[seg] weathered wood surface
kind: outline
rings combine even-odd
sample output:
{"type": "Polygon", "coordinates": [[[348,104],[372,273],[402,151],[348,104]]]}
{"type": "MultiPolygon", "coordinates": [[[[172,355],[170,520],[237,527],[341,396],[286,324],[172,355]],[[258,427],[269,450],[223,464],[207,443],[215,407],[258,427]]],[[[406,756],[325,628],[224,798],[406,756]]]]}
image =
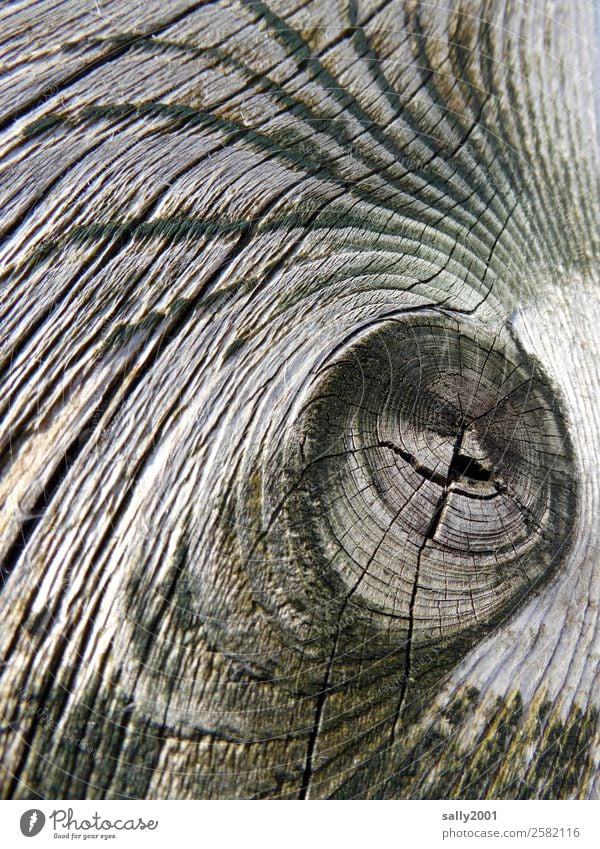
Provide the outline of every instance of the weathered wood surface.
{"type": "Polygon", "coordinates": [[[98,3],[4,2],[0,15],[2,348],[0,524],[2,565],[1,790],[5,797],[590,798],[598,796],[598,560],[600,495],[598,149],[594,89],[594,9],[586,2],[359,0],[98,3]]]}

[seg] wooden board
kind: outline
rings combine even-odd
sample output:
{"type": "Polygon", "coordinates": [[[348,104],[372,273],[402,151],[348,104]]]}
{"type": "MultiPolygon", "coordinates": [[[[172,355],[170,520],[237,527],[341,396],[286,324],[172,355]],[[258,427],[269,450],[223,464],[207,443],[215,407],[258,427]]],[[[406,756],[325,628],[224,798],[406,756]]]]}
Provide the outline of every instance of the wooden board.
{"type": "Polygon", "coordinates": [[[101,2],[22,0],[4,3],[0,12],[1,369],[0,494],[1,608],[0,755],[4,798],[598,798],[600,409],[599,173],[594,8],[588,1],[268,0],[101,2]]]}

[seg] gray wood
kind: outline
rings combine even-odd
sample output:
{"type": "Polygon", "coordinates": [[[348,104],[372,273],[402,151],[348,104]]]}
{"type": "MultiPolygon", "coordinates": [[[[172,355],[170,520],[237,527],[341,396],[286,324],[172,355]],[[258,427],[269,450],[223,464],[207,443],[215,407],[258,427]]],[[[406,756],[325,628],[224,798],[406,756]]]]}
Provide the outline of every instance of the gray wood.
{"type": "Polygon", "coordinates": [[[593,5],[586,2],[475,0],[440,2],[350,0],[99,3],[26,1],[3,4],[0,14],[1,333],[0,554],[2,558],[0,720],[1,794],[21,798],[597,798],[599,529],[599,194],[593,5]]]}

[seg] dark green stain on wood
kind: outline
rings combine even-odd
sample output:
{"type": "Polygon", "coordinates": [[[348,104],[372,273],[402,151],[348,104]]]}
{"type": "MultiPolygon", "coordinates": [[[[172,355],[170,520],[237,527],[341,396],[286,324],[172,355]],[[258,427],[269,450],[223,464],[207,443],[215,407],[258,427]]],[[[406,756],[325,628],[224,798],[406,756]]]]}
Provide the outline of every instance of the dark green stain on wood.
{"type": "Polygon", "coordinates": [[[517,692],[507,698],[498,697],[493,704],[481,701],[479,691],[473,686],[460,691],[442,711],[438,719],[419,720],[417,735],[409,726],[404,737],[395,746],[392,758],[388,751],[365,764],[364,768],[340,787],[338,797],[389,798],[443,799],[554,799],[587,798],[586,784],[594,772],[593,753],[598,744],[599,712],[595,707],[584,710],[575,705],[570,708],[565,719],[561,717],[559,707],[547,701],[526,706],[517,692]],[[467,731],[484,713],[485,725],[479,737],[469,738],[467,731]]]}

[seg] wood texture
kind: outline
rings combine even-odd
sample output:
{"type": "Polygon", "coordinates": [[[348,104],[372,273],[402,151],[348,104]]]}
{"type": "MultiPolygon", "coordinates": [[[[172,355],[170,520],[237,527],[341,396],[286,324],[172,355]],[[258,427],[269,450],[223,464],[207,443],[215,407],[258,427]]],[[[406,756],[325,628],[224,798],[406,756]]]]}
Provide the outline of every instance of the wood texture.
{"type": "Polygon", "coordinates": [[[1,326],[0,555],[2,559],[0,700],[3,797],[296,798],[597,798],[600,433],[597,326],[600,320],[598,159],[593,5],[579,2],[363,0],[88,3],[27,0],[4,4],[0,13],[1,326]]]}

